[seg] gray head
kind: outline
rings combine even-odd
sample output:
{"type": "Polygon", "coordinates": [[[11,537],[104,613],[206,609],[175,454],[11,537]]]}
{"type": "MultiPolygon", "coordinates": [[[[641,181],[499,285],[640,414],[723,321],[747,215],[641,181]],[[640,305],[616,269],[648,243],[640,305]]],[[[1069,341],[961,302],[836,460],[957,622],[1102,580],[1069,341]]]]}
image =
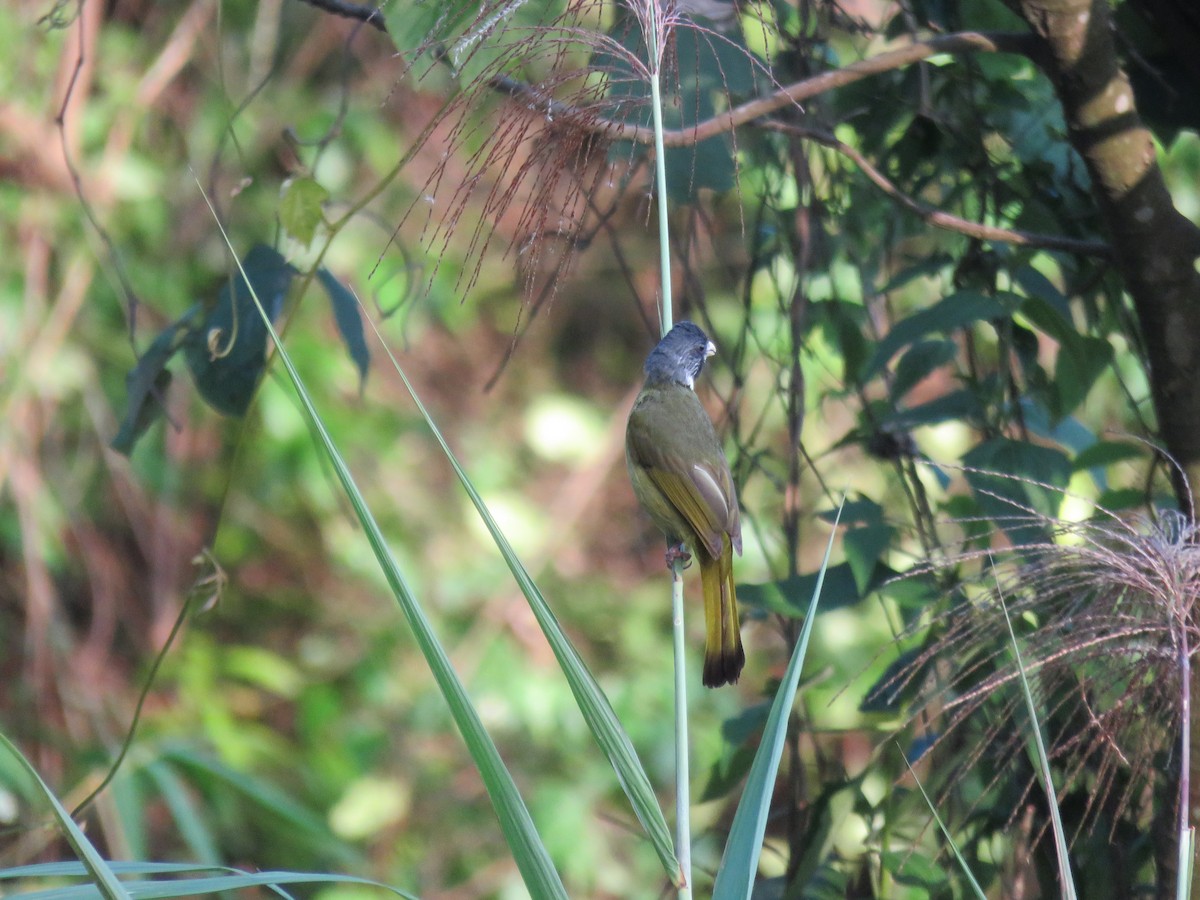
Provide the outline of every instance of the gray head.
{"type": "Polygon", "coordinates": [[[676,382],[694,390],[694,380],[700,373],[706,359],[716,352],[715,346],[701,329],[690,321],[681,321],[666,334],[647,358],[644,368],[647,383],[661,383],[676,382]]]}

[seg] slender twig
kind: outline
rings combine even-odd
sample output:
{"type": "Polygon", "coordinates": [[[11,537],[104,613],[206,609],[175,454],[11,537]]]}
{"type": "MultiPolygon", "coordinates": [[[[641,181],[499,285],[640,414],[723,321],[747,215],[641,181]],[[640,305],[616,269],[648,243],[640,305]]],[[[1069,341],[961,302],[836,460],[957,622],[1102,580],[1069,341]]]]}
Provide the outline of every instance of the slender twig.
{"type": "Polygon", "coordinates": [[[845,156],[858,166],[865,176],[892,200],[930,225],[980,239],[1111,259],[1112,249],[1108,243],[997,227],[971,221],[923,204],[903,192],[856,149],[824,130],[784,123],[769,121],[762,124],[764,128],[795,135],[831,148],[845,156]]]}
{"type": "Polygon", "coordinates": [[[111,783],[126,758],[138,731],[145,705],[151,690],[156,684],[159,671],[189,615],[191,604],[191,597],[185,599],[178,613],[166,640],[156,656],[145,679],[134,708],[133,714],[118,752],[101,780],[84,799],[75,806],[71,813],[72,818],[78,818],[111,783]]]}
{"type": "Polygon", "coordinates": [[[73,186],[80,208],[88,222],[104,245],[115,274],[127,301],[127,336],[136,354],[136,321],[139,299],[121,261],[116,245],[108,231],[104,228],[88,198],[80,171],[74,160],[72,142],[68,133],[68,115],[78,87],[80,78],[89,57],[89,47],[94,45],[94,37],[89,44],[84,3],[78,0],[76,18],[79,28],[79,48],[54,122],[59,133],[62,156],[73,186]]]}
{"type": "Polygon", "coordinates": [[[387,33],[387,27],[380,7],[376,6],[349,2],[342,0],[300,0],[323,11],[340,17],[357,20],[372,26],[383,33],[387,33]]]}

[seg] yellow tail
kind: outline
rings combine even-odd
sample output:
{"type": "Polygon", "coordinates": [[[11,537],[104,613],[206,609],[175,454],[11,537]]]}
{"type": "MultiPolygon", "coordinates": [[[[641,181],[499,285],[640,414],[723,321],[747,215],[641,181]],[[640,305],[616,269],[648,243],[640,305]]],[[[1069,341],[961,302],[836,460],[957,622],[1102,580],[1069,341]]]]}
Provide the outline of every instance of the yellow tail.
{"type": "Polygon", "coordinates": [[[712,559],[702,547],[697,554],[700,559],[700,571],[705,604],[706,644],[702,684],[711,688],[736,682],[744,665],[745,657],[741,639],[732,567],[732,548],[729,536],[725,536],[723,550],[719,559],[712,559]]]}

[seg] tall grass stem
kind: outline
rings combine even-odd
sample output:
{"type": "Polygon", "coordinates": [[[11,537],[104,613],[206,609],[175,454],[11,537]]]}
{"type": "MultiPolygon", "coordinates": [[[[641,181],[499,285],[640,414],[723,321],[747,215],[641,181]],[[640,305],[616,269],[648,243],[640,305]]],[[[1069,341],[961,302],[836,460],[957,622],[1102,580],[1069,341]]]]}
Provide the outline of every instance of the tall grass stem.
{"type": "Polygon", "coordinates": [[[676,815],[676,854],[684,880],[677,896],[685,899],[692,896],[691,885],[690,783],[686,666],[683,601],[682,563],[677,558],[672,565],[672,609],[675,709],[676,815]]]}
{"type": "MultiPolygon", "coordinates": [[[[682,567],[677,559],[672,565],[672,618],[674,674],[676,788],[676,854],[684,880],[677,894],[683,900],[690,900],[692,895],[690,818],[689,753],[682,567]]],[[[665,147],[663,137],[662,99],[660,73],[661,54],[659,25],[662,12],[655,0],[648,0],[649,14],[644,30],[649,64],[653,122],[655,137],[655,165],[661,280],[660,323],[662,336],[673,328],[673,300],[672,296],[665,147]]]]}
{"type": "MultiPolygon", "coordinates": [[[[673,326],[673,305],[671,277],[665,149],[663,138],[662,102],[659,70],[656,65],[651,71],[651,85],[653,120],[655,135],[655,161],[660,251],[661,289],[662,293],[660,307],[661,330],[664,336],[673,326]]],[[[656,50],[651,46],[652,55],[656,50]]]]}

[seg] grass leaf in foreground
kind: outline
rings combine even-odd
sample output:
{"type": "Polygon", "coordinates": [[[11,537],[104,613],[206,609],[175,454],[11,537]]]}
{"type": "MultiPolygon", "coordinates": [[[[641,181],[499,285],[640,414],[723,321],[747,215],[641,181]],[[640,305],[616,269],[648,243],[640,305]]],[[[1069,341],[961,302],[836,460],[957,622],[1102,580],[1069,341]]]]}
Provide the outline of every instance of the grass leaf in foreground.
{"type": "Polygon", "coordinates": [[[130,894],[106,862],[59,801],[55,794],[43,780],[33,766],[7,737],[0,732],[0,745],[9,752],[40,790],[48,802],[64,835],[86,870],[100,894],[108,900],[128,900],[130,894]]]}
{"type": "MultiPolygon", "coordinates": [[[[169,898],[207,895],[256,887],[277,887],[292,884],[340,884],[371,887],[410,900],[415,900],[415,895],[376,881],[352,876],[332,874],[284,871],[247,872],[231,867],[198,865],[191,863],[163,863],[132,861],[111,862],[112,871],[128,876],[174,876],[200,873],[197,877],[131,881],[123,883],[135,898],[169,898]]],[[[88,875],[86,867],[74,862],[61,862],[21,866],[0,870],[0,880],[17,880],[79,878],[88,875]]],[[[88,900],[95,897],[95,890],[90,884],[77,884],[18,895],[43,900],[88,900]]]]}
{"type": "Polygon", "coordinates": [[[595,739],[611,763],[640,823],[651,841],[667,874],[677,886],[681,880],[681,868],[674,852],[671,833],[648,777],[629,738],[603,692],[559,624],[540,590],[511,546],[380,334],[376,328],[376,334],[426,423],[435,437],[497,546],[529,605],[557,659],[584,718],[595,739]]]}
{"type": "Polygon", "coordinates": [[[901,749],[901,754],[908,769],[931,812],[938,827],[948,843],[976,896],[980,900],[986,900],[986,895],[973,874],[967,862],[936,809],[933,803],[907,757],[901,749]]]}
{"type": "Polygon", "coordinates": [[[1062,895],[1067,900],[1076,900],[1077,895],[1070,868],[1069,848],[1066,840],[1050,765],[1034,701],[1007,606],[1002,595],[1000,601],[1004,614],[1018,671],[1019,680],[1030,717],[1030,726],[1037,759],[1044,784],[1055,843],[1062,895]]]}
{"type": "MultiPolygon", "coordinates": [[[[566,891],[513,780],[413,592],[393,556],[379,527],[318,413],[291,359],[283,345],[257,295],[251,290],[253,300],[307,416],[363,528],[373,552],[395,598],[405,616],[479,772],[526,887],[534,898],[567,898],[566,891]]],[[[239,271],[249,289],[251,283],[239,263],[239,271]]]]}
{"type": "Polygon", "coordinates": [[[714,900],[731,900],[751,897],[780,760],[784,746],[790,714],[803,668],[808,645],[841,511],[839,507],[800,636],[769,713],[760,745],[751,767],[745,790],[738,805],[713,890],[714,900]]]}

